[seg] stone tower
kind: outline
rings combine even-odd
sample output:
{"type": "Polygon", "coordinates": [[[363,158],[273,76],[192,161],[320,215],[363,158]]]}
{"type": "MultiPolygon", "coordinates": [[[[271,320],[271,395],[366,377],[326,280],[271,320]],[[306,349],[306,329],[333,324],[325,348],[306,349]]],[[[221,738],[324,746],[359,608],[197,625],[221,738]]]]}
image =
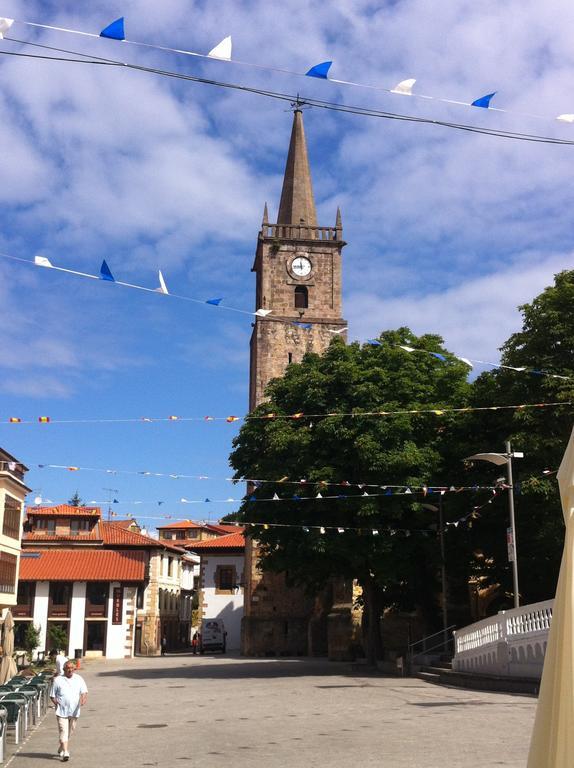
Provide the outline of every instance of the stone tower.
{"type": "MultiPolygon", "coordinates": [[[[333,332],[347,327],[342,317],[341,278],[342,227],[341,216],[337,209],[335,227],[318,226],[301,109],[295,109],[277,222],[269,223],[266,204],[252,271],[256,272],[256,309],[272,310],[268,316],[256,318],[250,344],[250,411],[264,399],[265,388],[271,379],[282,376],[288,364],[300,362],[307,351],[322,353],[333,338],[333,332]]],[[[327,631],[321,632],[322,640],[317,640],[318,633],[311,630],[320,600],[306,597],[301,590],[287,586],[283,574],[262,574],[257,567],[257,544],[249,540],[246,551],[244,616],[242,626],[242,652],[247,655],[291,655],[327,652],[327,631]]]]}
{"type": "Polygon", "coordinates": [[[256,272],[256,309],[271,309],[271,314],[264,318],[257,317],[251,339],[250,378],[250,411],[263,400],[265,387],[271,379],[281,376],[289,363],[299,362],[307,351],[323,352],[333,338],[333,332],[347,326],[342,318],[341,277],[341,253],[343,246],[341,216],[337,210],[335,227],[318,226],[301,110],[295,111],[277,223],[269,224],[266,204],[261,229],[258,236],[256,255],[252,271],[256,272]]]}

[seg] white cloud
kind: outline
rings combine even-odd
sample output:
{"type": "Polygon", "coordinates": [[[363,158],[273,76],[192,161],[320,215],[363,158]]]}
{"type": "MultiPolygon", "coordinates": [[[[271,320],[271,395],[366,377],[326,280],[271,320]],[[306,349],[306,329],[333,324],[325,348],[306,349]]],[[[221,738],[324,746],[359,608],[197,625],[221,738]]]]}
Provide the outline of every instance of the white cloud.
{"type": "Polygon", "coordinates": [[[398,298],[385,298],[367,292],[353,293],[348,297],[347,310],[352,338],[363,340],[377,335],[383,330],[407,326],[416,333],[438,333],[444,338],[447,348],[458,355],[495,362],[499,359],[498,349],[511,334],[521,328],[521,317],[517,309],[519,305],[530,302],[534,295],[553,283],[554,274],[571,266],[573,254],[567,253],[544,259],[532,258],[526,266],[516,262],[484,277],[472,278],[444,291],[426,292],[424,286],[414,281],[409,291],[398,298]]]}

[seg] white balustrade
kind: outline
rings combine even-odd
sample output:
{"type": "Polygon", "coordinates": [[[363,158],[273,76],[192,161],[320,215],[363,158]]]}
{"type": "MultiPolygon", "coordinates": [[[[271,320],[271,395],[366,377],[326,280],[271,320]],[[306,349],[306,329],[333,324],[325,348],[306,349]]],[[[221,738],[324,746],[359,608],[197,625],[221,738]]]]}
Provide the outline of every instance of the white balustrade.
{"type": "Polygon", "coordinates": [[[553,599],[502,612],[497,615],[475,623],[455,632],[455,653],[452,666],[455,671],[502,675],[503,676],[540,678],[552,615],[553,599]]]}

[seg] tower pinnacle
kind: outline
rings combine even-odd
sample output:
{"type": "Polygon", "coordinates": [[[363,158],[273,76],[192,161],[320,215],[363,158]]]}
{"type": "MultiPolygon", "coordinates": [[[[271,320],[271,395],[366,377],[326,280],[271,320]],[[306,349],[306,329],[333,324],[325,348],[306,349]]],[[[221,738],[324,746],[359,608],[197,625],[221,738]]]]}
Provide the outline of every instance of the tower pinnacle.
{"type": "Polygon", "coordinates": [[[295,108],[290,143],[286,165],[277,223],[284,225],[296,225],[303,224],[313,227],[317,226],[315,205],[303,123],[302,111],[295,108]]]}

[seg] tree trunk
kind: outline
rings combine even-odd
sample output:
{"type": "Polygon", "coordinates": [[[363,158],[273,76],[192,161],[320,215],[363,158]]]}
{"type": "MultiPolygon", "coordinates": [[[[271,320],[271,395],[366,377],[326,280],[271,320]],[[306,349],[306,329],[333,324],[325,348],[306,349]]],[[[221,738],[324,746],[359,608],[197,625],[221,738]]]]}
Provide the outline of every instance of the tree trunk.
{"type": "Polygon", "coordinates": [[[365,651],[368,666],[376,666],[377,658],[380,658],[382,650],[382,642],[380,624],[380,601],[375,582],[372,578],[368,577],[362,581],[364,604],[364,609],[366,621],[366,633],[364,633],[365,651]]]}

